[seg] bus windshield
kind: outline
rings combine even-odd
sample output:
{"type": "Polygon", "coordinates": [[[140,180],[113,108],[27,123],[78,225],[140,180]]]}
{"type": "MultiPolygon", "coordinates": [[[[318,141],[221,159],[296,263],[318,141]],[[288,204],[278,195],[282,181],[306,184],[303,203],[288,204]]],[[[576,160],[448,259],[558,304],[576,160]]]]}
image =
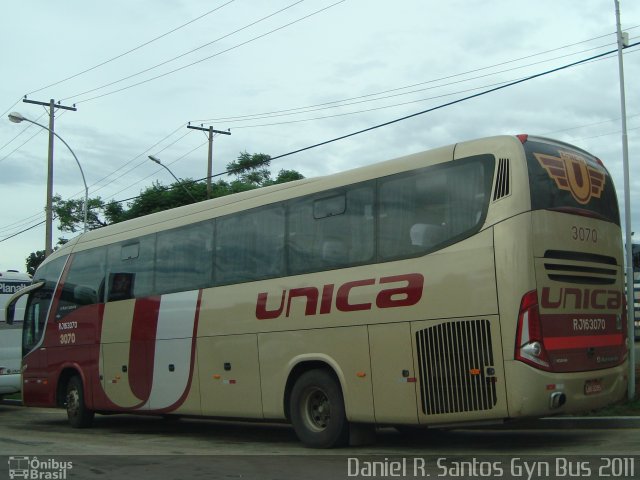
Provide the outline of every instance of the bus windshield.
{"type": "Polygon", "coordinates": [[[44,265],[38,269],[34,277],[34,283],[40,282],[44,282],[43,287],[37,290],[29,297],[24,322],[22,336],[22,340],[23,356],[39,344],[45,329],[45,325],[54,291],[59,278],[65,263],[67,257],[61,257],[44,265]]]}
{"type": "Polygon", "coordinates": [[[603,219],[619,226],[619,212],[615,189],[611,178],[605,167],[593,156],[575,147],[560,142],[530,137],[524,143],[529,173],[532,210],[548,209],[574,212],[603,219]]]}

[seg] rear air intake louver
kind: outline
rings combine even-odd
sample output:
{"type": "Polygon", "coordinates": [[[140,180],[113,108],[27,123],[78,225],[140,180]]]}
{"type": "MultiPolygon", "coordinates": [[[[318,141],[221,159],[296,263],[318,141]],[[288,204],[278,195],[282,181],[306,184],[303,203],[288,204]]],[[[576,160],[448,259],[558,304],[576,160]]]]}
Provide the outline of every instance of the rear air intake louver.
{"type": "Polygon", "coordinates": [[[551,280],[568,283],[596,285],[610,285],[615,283],[617,278],[617,263],[614,257],[597,254],[569,251],[555,250],[547,250],[544,256],[545,260],[544,267],[548,277],[551,280]]]}
{"type": "Polygon", "coordinates": [[[497,402],[490,324],[488,320],[471,320],[444,323],[416,332],[422,405],[423,412],[428,415],[486,410],[492,409],[497,402]]]}
{"type": "Polygon", "coordinates": [[[501,158],[499,160],[497,173],[494,191],[493,202],[510,194],[510,163],[509,159],[501,158]]]}

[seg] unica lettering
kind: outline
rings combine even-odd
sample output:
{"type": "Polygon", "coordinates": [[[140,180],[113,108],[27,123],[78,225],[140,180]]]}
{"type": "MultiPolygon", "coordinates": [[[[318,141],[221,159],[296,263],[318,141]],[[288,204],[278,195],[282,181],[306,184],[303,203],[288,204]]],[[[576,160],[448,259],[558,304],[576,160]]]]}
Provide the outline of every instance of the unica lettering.
{"type": "Polygon", "coordinates": [[[543,308],[556,309],[560,309],[569,308],[579,310],[583,309],[610,310],[618,310],[622,305],[622,294],[619,290],[599,289],[567,288],[551,289],[545,286],[542,291],[541,304],[543,308]]]}
{"type": "Polygon", "coordinates": [[[274,319],[282,316],[290,317],[292,300],[300,298],[305,300],[304,316],[310,316],[328,314],[335,310],[343,312],[366,311],[376,307],[381,309],[386,308],[405,307],[417,304],[422,297],[424,282],[424,277],[417,273],[351,281],[340,285],[332,284],[326,284],[320,288],[312,286],[284,290],[279,294],[270,294],[264,291],[258,294],[256,306],[256,318],[260,320],[274,319]],[[370,292],[373,285],[375,293],[356,300],[356,296],[364,291],[370,292]]]}

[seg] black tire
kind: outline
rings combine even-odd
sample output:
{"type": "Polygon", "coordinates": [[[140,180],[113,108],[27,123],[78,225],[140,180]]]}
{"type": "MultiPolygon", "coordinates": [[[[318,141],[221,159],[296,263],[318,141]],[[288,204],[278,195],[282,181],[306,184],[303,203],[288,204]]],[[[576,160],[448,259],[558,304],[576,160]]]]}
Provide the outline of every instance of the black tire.
{"type": "Polygon", "coordinates": [[[347,445],[349,436],[349,425],[346,417],[343,397],[341,388],[338,382],[332,374],[325,370],[311,370],[301,375],[295,383],[290,396],[290,408],[291,420],[296,434],[304,445],[315,448],[329,448],[347,445]]]}
{"type": "Polygon", "coordinates": [[[75,428],[86,428],[91,426],[94,418],[95,412],[88,409],[87,408],[85,403],[83,385],[81,379],[77,376],[73,376],[69,381],[67,385],[66,403],[66,407],[69,424],[75,428]]]}

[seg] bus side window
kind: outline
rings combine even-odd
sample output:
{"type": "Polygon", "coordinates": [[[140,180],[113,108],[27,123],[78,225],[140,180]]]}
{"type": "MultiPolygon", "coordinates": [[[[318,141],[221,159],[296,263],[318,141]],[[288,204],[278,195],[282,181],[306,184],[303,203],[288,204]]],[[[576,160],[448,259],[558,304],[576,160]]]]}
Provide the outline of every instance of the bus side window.
{"type": "Polygon", "coordinates": [[[213,250],[213,242],[214,222],[210,221],[157,233],[155,285],[155,293],[159,294],[203,288],[211,284],[211,270],[213,250]]]}
{"type": "Polygon", "coordinates": [[[266,278],[281,276],[284,274],[284,253],[285,211],[283,205],[274,205],[216,219],[215,249],[214,262],[214,280],[216,284],[225,284],[250,281],[266,278]]]}
{"type": "Polygon", "coordinates": [[[306,197],[290,202],[288,220],[289,273],[294,274],[339,268],[366,263],[373,260],[375,251],[374,245],[375,231],[373,211],[374,207],[374,183],[370,182],[349,187],[343,191],[325,192],[320,195],[306,197]]]}
{"type": "Polygon", "coordinates": [[[75,253],[70,260],[71,264],[65,279],[61,296],[55,318],[59,321],[65,316],[80,307],[104,302],[105,265],[106,259],[106,247],[100,247],[75,253]]]}
{"type": "Polygon", "coordinates": [[[486,173],[491,167],[489,159],[482,156],[426,168],[406,174],[394,175],[381,180],[379,188],[379,253],[382,261],[422,254],[441,248],[481,227],[480,223],[487,206],[490,189],[491,175],[486,173]],[[406,232],[403,242],[398,240],[398,232],[406,232]]]}
{"type": "Polygon", "coordinates": [[[123,272],[121,273],[109,273],[109,296],[108,301],[116,301],[134,298],[134,290],[135,274],[123,272]]]}
{"type": "Polygon", "coordinates": [[[114,301],[149,296],[154,294],[155,244],[157,235],[153,234],[138,239],[112,245],[108,247],[107,258],[108,269],[107,274],[107,301],[114,301]]]}

